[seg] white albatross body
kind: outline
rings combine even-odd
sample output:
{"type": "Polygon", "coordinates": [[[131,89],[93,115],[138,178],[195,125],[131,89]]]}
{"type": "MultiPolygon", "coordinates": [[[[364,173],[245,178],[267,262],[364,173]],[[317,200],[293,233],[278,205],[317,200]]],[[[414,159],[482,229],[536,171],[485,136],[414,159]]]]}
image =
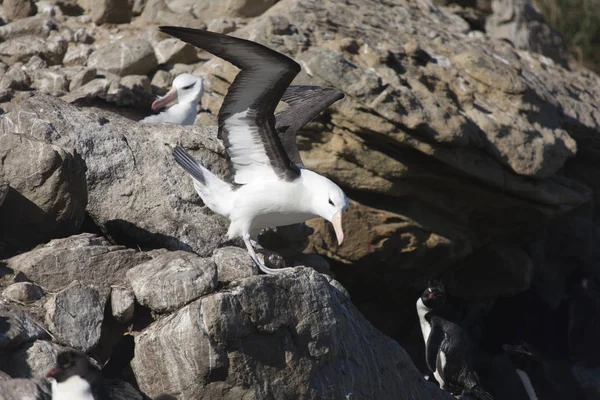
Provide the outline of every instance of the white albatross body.
{"type": "Polygon", "coordinates": [[[199,164],[182,147],[175,147],[173,154],[176,162],[193,177],[196,191],[211,210],[228,218],[231,222],[228,232],[229,239],[241,236],[253,261],[264,273],[277,273],[283,271],[267,268],[258,258],[251,243],[262,229],[299,223],[315,217],[321,217],[332,222],[339,244],[343,242],[342,213],[348,206],[348,200],[341,188],[330,180],[303,167],[295,143],[295,133],[328,105],[344,97],[341,92],[330,89],[305,86],[301,87],[288,87],[300,70],[300,66],[289,58],[257,43],[212,32],[178,27],[159,27],[162,31],[205,50],[235,65],[240,71],[229,88],[218,114],[219,136],[227,150],[234,173],[233,184],[225,182],[199,164]],[[291,106],[276,117],[273,112],[281,99],[291,106]],[[283,144],[288,143],[288,151],[283,144]]]}
{"type": "Polygon", "coordinates": [[[173,123],[181,125],[193,125],[198,112],[198,105],[204,93],[204,85],[202,77],[185,73],[177,76],[173,82],[171,90],[164,96],[153,102],[152,109],[157,111],[173,101],[177,100],[177,104],[173,105],[164,111],[156,115],[148,116],[139,122],[144,124],[151,123],[173,123]]]}

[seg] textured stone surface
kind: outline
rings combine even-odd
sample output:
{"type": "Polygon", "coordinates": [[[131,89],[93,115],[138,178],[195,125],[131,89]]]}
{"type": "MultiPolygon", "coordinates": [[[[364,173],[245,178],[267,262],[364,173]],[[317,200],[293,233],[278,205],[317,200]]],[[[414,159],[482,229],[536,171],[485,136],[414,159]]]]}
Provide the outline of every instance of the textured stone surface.
{"type": "Polygon", "coordinates": [[[105,239],[89,233],[85,233],[67,238],[54,240],[29,252],[18,255],[7,260],[7,265],[14,270],[23,272],[29,279],[40,284],[48,290],[55,291],[62,289],[69,285],[75,280],[85,283],[100,285],[121,285],[125,283],[125,274],[128,269],[149,259],[148,255],[120,246],[112,245],[105,239]]]}
{"type": "Polygon", "coordinates": [[[7,357],[2,359],[2,369],[10,374],[14,378],[45,378],[47,372],[56,365],[56,357],[58,353],[67,349],[63,346],[46,340],[37,340],[37,341],[24,344],[13,352],[7,357]]]}
{"type": "Polygon", "coordinates": [[[48,36],[49,33],[57,28],[56,23],[53,19],[43,16],[35,16],[27,18],[21,19],[17,21],[9,23],[0,27],[0,39],[6,40],[20,36],[27,35],[44,36],[48,36]]]}
{"type": "Polygon", "coordinates": [[[217,270],[215,264],[209,259],[204,259],[194,254],[181,251],[174,252],[162,252],[150,260],[131,269],[127,272],[127,277],[137,300],[141,304],[157,312],[168,312],[173,311],[204,295],[213,291],[217,284],[217,270]]]}
{"type": "Polygon", "coordinates": [[[0,335],[0,348],[4,354],[8,350],[13,349],[25,343],[40,339],[46,339],[48,336],[45,330],[28,316],[22,312],[14,310],[6,306],[0,306],[0,323],[2,326],[2,335],[0,335]]]}
{"type": "Polygon", "coordinates": [[[172,63],[180,63],[189,64],[195,62],[197,59],[196,48],[191,45],[174,38],[170,38],[159,42],[154,47],[155,53],[159,64],[172,63]]]}
{"type": "Polygon", "coordinates": [[[122,76],[137,74],[146,74],[156,68],[157,64],[157,60],[153,49],[150,43],[141,39],[134,39],[136,40],[119,41],[103,45],[93,52],[89,58],[87,65],[95,68],[113,73],[122,76]]]}
{"type": "Polygon", "coordinates": [[[94,348],[100,340],[102,324],[106,299],[95,288],[76,282],[49,298],[45,305],[46,311],[46,321],[51,332],[59,341],[81,351],[86,352],[94,348]]]}
{"type": "Polygon", "coordinates": [[[57,35],[47,39],[37,36],[20,36],[6,41],[0,44],[0,60],[6,63],[11,64],[18,62],[27,62],[32,56],[38,56],[45,60],[51,65],[60,64],[67,50],[67,42],[57,35]]]}
{"type": "Polygon", "coordinates": [[[87,44],[82,43],[70,44],[66,52],[62,63],[66,66],[85,65],[89,57],[93,52],[93,47],[87,44]]]}
{"type": "Polygon", "coordinates": [[[33,283],[29,282],[17,282],[6,287],[2,292],[2,296],[10,300],[11,300],[23,303],[28,303],[36,301],[41,298],[44,294],[43,289],[39,286],[33,283]]]}
{"type": "Polygon", "coordinates": [[[76,153],[69,153],[61,147],[45,143],[29,136],[2,132],[0,136],[0,175],[11,187],[5,199],[0,217],[0,224],[3,228],[0,238],[0,251],[5,250],[5,255],[10,253],[15,249],[31,246],[58,236],[65,236],[78,230],[82,223],[87,202],[87,193],[85,181],[84,164],[76,153]]]}
{"type": "Polygon", "coordinates": [[[486,21],[485,28],[487,34],[492,38],[505,40],[513,44],[515,48],[536,52],[550,58],[564,67],[568,67],[568,54],[565,42],[561,35],[551,27],[541,14],[536,10],[530,0],[495,0],[491,2],[492,14],[486,21]]]}
{"type": "MultiPolygon", "coordinates": [[[[354,281],[380,281],[372,270],[395,271],[395,281],[421,283],[405,279],[404,273],[430,275],[441,274],[461,259],[489,242],[527,242],[552,217],[591,201],[591,191],[579,181],[586,173],[565,175],[562,169],[577,153],[599,129],[600,120],[593,94],[600,85],[598,78],[581,71],[567,71],[536,54],[513,49],[509,44],[470,36],[467,23],[444,7],[423,7],[409,3],[384,3],[365,0],[352,1],[353,6],[337,1],[282,0],[246,26],[236,31],[236,35],[253,39],[295,58],[304,68],[296,83],[332,86],[344,91],[346,97],[328,110],[325,116],[311,126],[297,139],[306,166],[335,180],[355,199],[344,216],[345,244],[339,248],[329,222],[318,219],[308,223],[315,230],[307,251],[320,253],[350,266],[343,271],[354,281]],[[595,87],[592,91],[573,96],[567,87],[595,87]]],[[[195,71],[204,75],[213,88],[205,104],[215,114],[220,106],[220,100],[238,70],[215,57],[195,71]]]]}
{"type": "Polygon", "coordinates": [[[29,17],[36,14],[37,8],[33,0],[5,0],[3,3],[4,16],[7,21],[12,21],[24,18],[29,17]]]}
{"type": "Polygon", "coordinates": [[[132,16],[133,0],[93,0],[91,3],[91,18],[96,24],[109,23],[130,23],[132,16]]]}
{"type": "Polygon", "coordinates": [[[60,96],[69,90],[69,83],[64,73],[60,70],[40,69],[33,72],[33,87],[40,92],[60,96]]]}
{"type": "Polygon", "coordinates": [[[0,390],[3,400],[51,400],[51,390],[49,382],[44,379],[39,379],[35,380],[29,379],[11,379],[4,381],[0,381],[0,390]]]}
{"type": "Polygon", "coordinates": [[[149,127],[112,113],[92,108],[80,109],[50,96],[35,96],[20,103],[16,109],[0,121],[0,132],[27,132],[43,140],[76,150],[85,161],[87,168],[86,176],[89,198],[87,211],[97,226],[120,243],[134,243],[141,246],[163,247],[174,250],[192,250],[203,256],[211,256],[214,249],[226,241],[227,221],[203,207],[189,177],[173,160],[170,146],[183,145],[209,169],[219,175],[226,177],[229,173],[222,144],[216,140],[216,127],[193,126],[183,127],[170,124],[157,124],[149,127]]]}
{"type": "Polygon", "coordinates": [[[86,84],[96,77],[97,72],[95,68],[83,68],[80,72],[76,73],[70,81],[69,86],[69,91],[73,91],[77,89],[86,84]]]}
{"type": "Polygon", "coordinates": [[[372,327],[350,304],[346,293],[338,291],[325,277],[309,269],[300,269],[291,274],[247,278],[232,290],[207,296],[156,322],[136,337],[136,351],[132,366],[141,388],[152,397],[164,391],[182,400],[202,398],[342,398],[351,392],[358,398],[431,399],[451,398],[423,380],[402,348],[372,327]]]}
{"type": "Polygon", "coordinates": [[[247,250],[235,247],[224,247],[215,250],[212,256],[212,258],[217,267],[218,279],[221,282],[228,282],[237,281],[258,274],[258,269],[248,254],[247,250]]]}
{"type": "Polygon", "coordinates": [[[128,323],[134,317],[135,303],[135,296],[133,291],[114,286],[111,290],[111,308],[113,317],[120,323],[128,323]]]}

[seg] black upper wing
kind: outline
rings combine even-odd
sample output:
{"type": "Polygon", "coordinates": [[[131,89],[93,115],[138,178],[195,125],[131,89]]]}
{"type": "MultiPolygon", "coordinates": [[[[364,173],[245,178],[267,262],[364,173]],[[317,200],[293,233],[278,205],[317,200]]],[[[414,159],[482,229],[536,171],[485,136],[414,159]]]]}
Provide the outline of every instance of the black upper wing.
{"type": "Polygon", "coordinates": [[[162,26],[160,30],[195,46],[203,49],[231,63],[241,69],[229,88],[218,115],[219,137],[224,143],[235,171],[234,179],[237,184],[244,184],[256,180],[276,178],[290,180],[299,177],[300,171],[287,155],[275,128],[274,110],[289,84],[300,71],[300,66],[291,59],[258,43],[212,32],[188,28],[162,26]]]}
{"type": "Polygon", "coordinates": [[[289,86],[283,95],[281,100],[290,106],[276,115],[276,128],[284,148],[292,162],[301,166],[303,165],[297,146],[296,139],[296,135],[301,128],[334,103],[344,97],[343,93],[337,89],[317,86],[289,86]]]}

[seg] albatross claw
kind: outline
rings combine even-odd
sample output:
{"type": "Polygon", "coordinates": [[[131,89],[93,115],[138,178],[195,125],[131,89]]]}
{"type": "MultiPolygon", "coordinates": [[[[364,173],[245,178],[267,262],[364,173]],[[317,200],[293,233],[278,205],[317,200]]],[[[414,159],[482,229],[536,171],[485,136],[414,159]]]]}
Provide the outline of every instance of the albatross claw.
{"type": "Polygon", "coordinates": [[[294,269],[292,268],[286,268],[274,269],[266,267],[259,259],[255,251],[249,238],[244,238],[244,242],[247,248],[247,250],[251,258],[261,271],[267,274],[276,274],[284,272],[284,271],[294,269]]]}

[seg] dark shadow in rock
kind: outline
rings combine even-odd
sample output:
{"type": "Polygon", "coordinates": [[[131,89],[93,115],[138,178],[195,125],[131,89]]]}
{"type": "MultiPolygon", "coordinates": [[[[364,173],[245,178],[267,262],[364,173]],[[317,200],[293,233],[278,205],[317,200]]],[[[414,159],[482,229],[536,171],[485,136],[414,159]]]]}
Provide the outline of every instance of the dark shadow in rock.
{"type": "Polygon", "coordinates": [[[94,222],[92,218],[86,210],[84,219],[82,225],[80,229],[80,233],[91,233],[100,236],[104,236],[104,234],[99,226],[94,222]]]}
{"type": "Polygon", "coordinates": [[[193,248],[175,237],[158,233],[151,232],[128,221],[118,219],[109,221],[104,224],[105,233],[114,243],[135,249],[148,250],[160,248],[165,248],[169,250],[181,250],[193,252],[193,248]]]}
{"type": "Polygon", "coordinates": [[[11,187],[9,187],[8,193],[0,209],[0,226],[3,228],[0,231],[0,258],[7,258],[28,250],[39,244],[52,239],[65,236],[57,233],[60,229],[55,219],[33,202],[11,187]]]}
{"type": "Polygon", "coordinates": [[[5,337],[10,328],[9,318],[2,316],[0,316],[0,335],[5,337]]]}

